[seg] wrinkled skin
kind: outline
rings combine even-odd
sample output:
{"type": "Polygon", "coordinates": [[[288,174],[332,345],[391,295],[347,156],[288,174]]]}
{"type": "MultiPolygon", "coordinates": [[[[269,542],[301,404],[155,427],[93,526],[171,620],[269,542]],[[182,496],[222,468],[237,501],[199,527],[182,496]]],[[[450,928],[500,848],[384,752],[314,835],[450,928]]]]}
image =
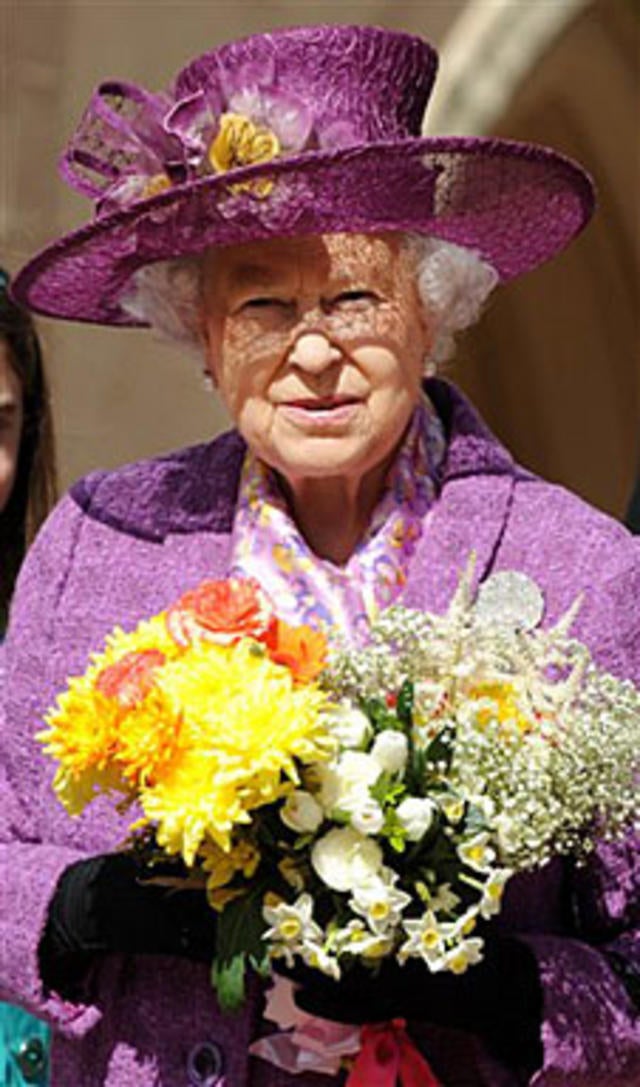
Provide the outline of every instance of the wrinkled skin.
{"type": "Polygon", "coordinates": [[[363,532],[382,488],[387,469],[402,438],[420,392],[420,383],[432,336],[417,296],[413,257],[397,235],[333,235],[271,240],[216,250],[205,261],[203,280],[203,330],[208,368],[236,425],[254,452],[279,473],[297,522],[316,551],[343,562],[363,532]],[[331,526],[330,543],[321,525],[331,526]]]}

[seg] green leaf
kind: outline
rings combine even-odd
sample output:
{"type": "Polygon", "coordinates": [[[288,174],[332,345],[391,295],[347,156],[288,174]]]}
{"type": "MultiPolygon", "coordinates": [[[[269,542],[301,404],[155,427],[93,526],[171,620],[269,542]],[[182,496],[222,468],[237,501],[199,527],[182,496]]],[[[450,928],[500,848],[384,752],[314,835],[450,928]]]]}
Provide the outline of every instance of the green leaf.
{"type": "Polygon", "coordinates": [[[386,771],[383,771],[374,784],[369,787],[369,793],[379,804],[383,806],[387,804],[396,804],[406,792],[406,786],[393,775],[386,771]]]}
{"type": "Polygon", "coordinates": [[[267,949],[262,936],[267,927],[262,914],[262,904],[267,882],[261,880],[249,893],[229,902],[222,911],[218,920],[216,950],[211,976],[221,1006],[224,1011],[237,1011],[242,1006],[245,995],[244,979],[247,961],[262,963],[267,949]]]}
{"type": "Polygon", "coordinates": [[[453,756],[454,747],[453,743],[455,736],[454,729],[447,725],[442,731],[435,736],[426,749],[426,761],[432,763],[443,763],[447,771],[449,770],[453,756]]]}
{"type": "Polygon", "coordinates": [[[388,708],[385,702],[377,698],[373,698],[361,701],[361,707],[372,723],[376,732],[388,729],[399,729],[398,719],[395,713],[388,708]]]}
{"type": "Polygon", "coordinates": [[[211,970],[211,982],[216,991],[221,1010],[226,1013],[238,1012],[242,1008],[245,997],[245,979],[246,957],[245,952],[240,952],[228,959],[220,960],[216,955],[211,970]]]}
{"type": "Polygon", "coordinates": [[[410,728],[413,723],[414,685],[410,680],[405,680],[402,685],[399,692],[396,709],[397,716],[400,722],[406,727],[410,728]]]}

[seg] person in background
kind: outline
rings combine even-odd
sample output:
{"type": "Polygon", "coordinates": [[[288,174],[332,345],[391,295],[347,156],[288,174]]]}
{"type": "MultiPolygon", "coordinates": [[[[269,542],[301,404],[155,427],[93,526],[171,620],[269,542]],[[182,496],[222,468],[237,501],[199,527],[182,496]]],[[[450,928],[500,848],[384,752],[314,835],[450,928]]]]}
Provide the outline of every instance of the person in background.
{"type": "Polygon", "coordinates": [[[32,318],[27,311],[13,302],[8,294],[9,276],[0,267],[0,639],[6,625],[10,601],[16,577],[27,548],[55,502],[56,494],[56,473],[52,417],[47,381],[39,342],[32,318]]]}
{"type": "MultiPolygon", "coordinates": [[[[32,319],[28,312],[14,303],[8,295],[9,277],[0,267],[0,642],[5,629],[13,587],[24,555],[37,530],[53,505],[56,497],[56,474],[52,420],[48,388],[38,336],[32,319]]],[[[49,1029],[45,1023],[18,1007],[0,1001],[0,1087],[19,1087],[29,1084],[45,1087],[47,1080],[49,1029]]],[[[2,663],[0,654],[0,684],[2,680],[2,663]]]]}

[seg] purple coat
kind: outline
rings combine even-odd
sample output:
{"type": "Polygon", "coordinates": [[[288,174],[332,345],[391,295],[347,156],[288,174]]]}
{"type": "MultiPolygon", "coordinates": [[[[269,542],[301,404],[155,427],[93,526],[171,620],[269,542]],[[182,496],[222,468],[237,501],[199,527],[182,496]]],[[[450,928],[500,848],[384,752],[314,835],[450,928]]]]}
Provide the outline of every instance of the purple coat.
{"type": "MultiPolygon", "coordinates": [[[[88,855],[112,850],[122,839],[126,825],[102,800],[74,820],[52,799],[52,767],[32,737],[48,704],[117,622],[129,629],[204,577],[225,575],[244,442],[233,432],[206,444],[107,473],[94,473],[75,486],[46,523],[22,571],[4,652],[0,852],[0,996],[44,1016],[53,1024],[52,1087],[214,1087],[326,1087],[334,1081],[317,1075],[290,1077],[246,1053],[261,1027],[261,993],[257,983],[242,1016],[221,1016],[204,967],[174,958],[109,955],[97,963],[87,981],[87,1005],[72,1005],[42,993],[35,953],[53,889],[65,866],[88,855]],[[208,1041],[224,1059],[223,1073],[199,1080],[190,1063],[208,1041]]],[[[581,590],[585,600],[575,628],[602,667],[640,683],[640,544],[616,523],[557,486],[541,481],[517,465],[455,389],[439,381],[428,387],[450,431],[442,490],[414,557],[403,600],[409,606],[444,611],[472,548],[476,553],[479,579],[498,569],[523,570],[544,588],[547,621],[555,620],[581,590]]],[[[640,864],[637,850],[630,844],[604,850],[577,879],[569,867],[558,862],[511,883],[499,923],[526,936],[537,957],[544,991],[544,1067],[530,1082],[537,1087],[631,1087],[640,1084],[640,1024],[623,987],[602,953],[610,944],[640,968],[640,940],[633,928],[640,910],[640,864]]],[[[493,1065],[473,1036],[425,1028],[420,1036],[445,1087],[515,1087],[514,1077],[493,1065]]]]}

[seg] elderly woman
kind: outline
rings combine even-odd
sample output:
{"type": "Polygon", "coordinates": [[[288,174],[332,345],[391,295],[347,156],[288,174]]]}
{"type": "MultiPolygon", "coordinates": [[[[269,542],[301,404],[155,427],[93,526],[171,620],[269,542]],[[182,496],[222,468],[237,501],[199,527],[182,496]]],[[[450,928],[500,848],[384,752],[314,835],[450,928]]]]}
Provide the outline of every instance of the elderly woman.
{"type": "MultiPolygon", "coordinates": [[[[337,1079],[305,1072],[294,1076],[248,1054],[262,1032],[262,983],[255,977],[242,1015],[221,1015],[208,980],[213,928],[200,892],[173,895],[137,880],[131,858],[115,852],[129,821],[100,801],[73,822],[52,799],[50,773],[32,736],[46,707],[116,623],[128,629],[202,580],[238,572],[258,579],[284,616],[317,626],[337,625],[357,642],[378,610],[391,601],[442,612],[472,551],[478,582],[497,570],[522,570],[544,590],[546,622],[554,622],[580,591],[585,598],[575,630],[602,667],[640,682],[640,636],[634,595],[640,586],[639,547],[622,527],[517,465],[454,387],[432,376],[454,333],[474,319],[491,288],[553,256],[585,225],[591,210],[591,186],[578,166],[545,149],[497,141],[421,138],[419,125],[437,65],[433,50],[419,39],[377,28],[309,27],[261,35],[217,49],[187,66],[166,96],[111,82],[98,90],[63,161],[67,178],[98,201],[97,219],[39,254],[20,274],[15,294],[50,315],[111,324],[150,324],[197,345],[237,428],[208,444],[87,478],[75,485],[40,533],[20,581],[6,647],[2,855],[3,927],[0,974],[4,994],[50,1020],[54,1028],[52,1087],[330,1084],[337,1079]]],[[[401,1016],[443,1085],[630,1087],[640,1079],[640,1027],[632,999],[639,968],[637,851],[628,843],[603,847],[583,870],[559,861],[511,882],[484,959],[462,978],[431,975],[424,965],[385,966],[377,979],[324,982],[300,973],[299,1003],[328,1018],[360,1023],[401,1016]]]]}

